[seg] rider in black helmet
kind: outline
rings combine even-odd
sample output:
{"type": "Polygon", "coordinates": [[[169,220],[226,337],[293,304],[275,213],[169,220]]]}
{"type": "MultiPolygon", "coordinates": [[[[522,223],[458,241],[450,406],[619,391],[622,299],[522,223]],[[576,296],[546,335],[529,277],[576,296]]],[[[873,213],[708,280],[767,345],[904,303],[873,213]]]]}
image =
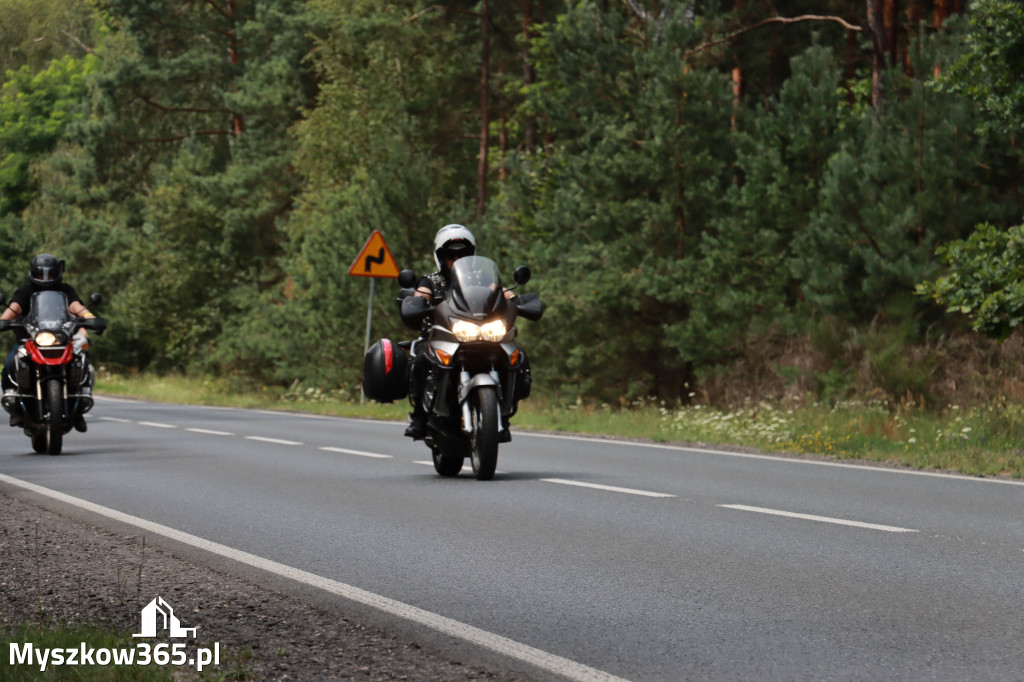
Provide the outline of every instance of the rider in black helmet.
{"type": "MultiPolygon", "coordinates": [[[[46,290],[57,290],[64,294],[68,302],[68,312],[73,315],[86,318],[95,317],[85,305],[74,288],[62,281],[66,263],[47,252],[34,257],[30,263],[29,274],[29,282],[16,290],[8,306],[0,315],[0,320],[13,320],[30,312],[33,293],[46,290]]],[[[10,377],[16,352],[22,345],[25,339],[19,338],[4,364],[2,375],[0,382],[5,393],[16,391],[10,377]]],[[[76,350],[87,346],[88,331],[80,329],[75,340],[76,350]]],[[[82,393],[91,393],[92,385],[92,375],[90,371],[87,377],[83,377],[82,393]]],[[[74,427],[83,433],[86,429],[84,417],[80,416],[74,427]]],[[[12,414],[11,425],[15,426],[16,417],[12,414]]]]}

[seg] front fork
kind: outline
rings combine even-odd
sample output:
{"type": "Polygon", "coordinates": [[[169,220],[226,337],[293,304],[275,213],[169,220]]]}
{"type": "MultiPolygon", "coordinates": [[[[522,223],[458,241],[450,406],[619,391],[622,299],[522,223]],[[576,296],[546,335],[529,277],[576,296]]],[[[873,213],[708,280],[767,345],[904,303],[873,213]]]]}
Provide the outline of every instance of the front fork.
{"type": "Polygon", "coordinates": [[[497,415],[497,424],[502,424],[501,394],[500,387],[500,379],[497,371],[492,368],[489,373],[472,376],[464,369],[459,372],[459,399],[461,407],[463,433],[472,434],[472,420],[470,412],[469,398],[473,390],[481,386],[494,385],[498,399],[496,403],[497,415]]]}

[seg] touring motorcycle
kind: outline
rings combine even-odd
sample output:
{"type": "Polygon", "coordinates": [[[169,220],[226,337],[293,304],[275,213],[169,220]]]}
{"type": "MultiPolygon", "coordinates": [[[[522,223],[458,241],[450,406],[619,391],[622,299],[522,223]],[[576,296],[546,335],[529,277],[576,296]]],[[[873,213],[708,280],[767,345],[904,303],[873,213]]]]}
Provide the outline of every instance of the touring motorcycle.
{"type": "MultiPolygon", "coordinates": [[[[377,342],[364,361],[364,391],[374,400],[404,398],[407,391],[418,390],[427,417],[427,432],[424,441],[431,451],[436,472],[443,476],[456,476],[468,457],[477,480],[491,480],[496,470],[499,442],[510,440],[509,419],[517,412],[519,400],[528,397],[532,380],[525,352],[517,342],[516,317],[538,321],[544,310],[537,294],[525,294],[506,298],[496,263],[479,255],[458,259],[452,266],[449,289],[445,297],[429,301],[414,294],[417,277],[407,269],[399,274],[401,319],[407,326],[424,332],[418,340],[394,344],[385,339],[377,342]],[[410,380],[405,350],[414,358],[424,355],[427,369],[423,380],[410,380]]],[[[516,286],[528,283],[531,272],[523,265],[513,273],[516,286]]]]}
{"type": "MultiPolygon", "coordinates": [[[[12,417],[11,426],[22,426],[36,453],[60,454],[64,435],[70,431],[81,417],[93,407],[91,371],[83,348],[76,349],[74,338],[78,329],[88,329],[101,335],[107,325],[103,318],[79,318],[69,314],[67,297],[59,291],[41,291],[33,294],[29,313],[19,321],[0,320],[0,331],[19,329],[26,342],[15,350],[9,378],[16,391],[4,395],[0,404],[12,417]]],[[[94,306],[100,305],[101,297],[94,293],[89,301],[94,306]]],[[[6,300],[0,294],[0,306],[6,300]]]]}

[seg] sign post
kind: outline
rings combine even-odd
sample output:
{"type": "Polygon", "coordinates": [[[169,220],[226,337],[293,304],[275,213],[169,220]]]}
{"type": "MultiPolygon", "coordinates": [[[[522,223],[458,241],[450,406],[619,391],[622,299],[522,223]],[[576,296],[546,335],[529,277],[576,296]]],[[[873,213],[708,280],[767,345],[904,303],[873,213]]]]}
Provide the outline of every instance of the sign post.
{"type": "MultiPolygon", "coordinates": [[[[397,265],[388,248],[380,231],[376,229],[368,239],[351,265],[349,271],[349,275],[359,277],[370,277],[370,287],[364,348],[364,355],[369,349],[371,336],[373,304],[374,300],[374,286],[376,278],[397,278],[399,273],[397,265]]],[[[361,404],[365,402],[365,395],[361,395],[361,404]]]]}

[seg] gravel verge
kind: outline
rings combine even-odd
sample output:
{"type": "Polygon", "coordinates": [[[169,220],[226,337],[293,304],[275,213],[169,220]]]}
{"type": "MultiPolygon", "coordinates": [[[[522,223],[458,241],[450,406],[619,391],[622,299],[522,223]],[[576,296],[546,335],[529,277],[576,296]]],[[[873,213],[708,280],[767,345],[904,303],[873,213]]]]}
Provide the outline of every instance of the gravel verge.
{"type": "MultiPolygon", "coordinates": [[[[284,680],[491,680],[502,682],[542,679],[526,673],[509,669],[456,643],[426,634],[418,638],[412,629],[375,624],[356,608],[340,604],[246,573],[161,544],[160,539],[100,526],[17,493],[0,490],[0,628],[6,636],[17,623],[37,624],[76,623],[103,624],[131,634],[140,631],[140,609],[158,595],[171,604],[184,627],[199,627],[195,645],[205,647],[220,642],[222,663],[209,679],[284,680]]],[[[189,675],[176,674],[176,679],[189,679],[189,675]]]]}

